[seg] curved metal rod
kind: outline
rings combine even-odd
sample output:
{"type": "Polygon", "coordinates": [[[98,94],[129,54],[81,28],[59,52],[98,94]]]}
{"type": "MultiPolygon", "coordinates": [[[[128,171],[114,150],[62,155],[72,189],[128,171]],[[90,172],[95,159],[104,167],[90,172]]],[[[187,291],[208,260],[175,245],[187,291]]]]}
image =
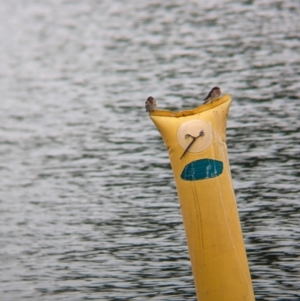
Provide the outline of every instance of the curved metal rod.
{"type": "Polygon", "coordinates": [[[197,139],[200,137],[204,136],[204,132],[202,129],[199,133],[199,135],[195,137],[189,134],[187,134],[185,135],[185,139],[189,138],[190,136],[193,139],[187,147],[184,152],[180,158],[181,161],[182,158],[187,152],[196,140],[197,139]]]}

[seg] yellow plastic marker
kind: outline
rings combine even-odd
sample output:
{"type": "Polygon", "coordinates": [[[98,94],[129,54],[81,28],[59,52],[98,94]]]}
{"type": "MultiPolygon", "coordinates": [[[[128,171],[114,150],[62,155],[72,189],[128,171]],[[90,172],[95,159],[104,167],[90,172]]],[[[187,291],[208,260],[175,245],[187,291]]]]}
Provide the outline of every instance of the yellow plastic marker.
{"type": "Polygon", "coordinates": [[[230,95],[225,95],[217,101],[203,105],[192,110],[177,112],[158,110],[150,112],[150,117],[160,132],[168,150],[178,192],[190,256],[197,295],[199,301],[255,301],[251,280],[235,198],[232,182],[228,158],[226,142],[226,122],[231,100],[230,95]]]}

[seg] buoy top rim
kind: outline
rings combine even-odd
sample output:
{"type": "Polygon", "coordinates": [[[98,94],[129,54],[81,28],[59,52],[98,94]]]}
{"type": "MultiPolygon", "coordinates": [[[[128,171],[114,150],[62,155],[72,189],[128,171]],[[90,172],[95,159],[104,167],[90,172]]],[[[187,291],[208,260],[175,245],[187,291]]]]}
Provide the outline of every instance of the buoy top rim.
{"type": "Polygon", "coordinates": [[[214,102],[201,105],[193,109],[189,110],[185,110],[177,112],[170,111],[166,110],[154,110],[149,113],[150,116],[158,116],[175,117],[179,117],[193,115],[200,113],[220,105],[226,102],[230,102],[232,97],[228,94],[226,94],[214,102]]]}

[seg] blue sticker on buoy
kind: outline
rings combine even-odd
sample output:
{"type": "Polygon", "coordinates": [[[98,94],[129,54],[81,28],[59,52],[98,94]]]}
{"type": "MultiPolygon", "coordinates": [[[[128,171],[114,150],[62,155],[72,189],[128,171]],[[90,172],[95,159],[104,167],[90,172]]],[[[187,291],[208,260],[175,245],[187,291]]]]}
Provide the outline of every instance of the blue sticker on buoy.
{"type": "Polygon", "coordinates": [[[202,180],[216,177],[223,173],[223,162],[217,160],[211,159],[200,159],[187,164],[181,174],[181,178],[184,180],[191,181],[202,180]]]}

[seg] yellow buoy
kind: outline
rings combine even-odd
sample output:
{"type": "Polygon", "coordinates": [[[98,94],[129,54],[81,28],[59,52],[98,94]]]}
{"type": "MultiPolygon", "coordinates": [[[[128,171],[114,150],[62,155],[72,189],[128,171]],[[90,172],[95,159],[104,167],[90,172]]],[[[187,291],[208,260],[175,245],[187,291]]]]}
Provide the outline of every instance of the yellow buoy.
{"type": "Polygon", "coordinates": [[[192,267],[198,301],[255,301],[249,270],[231,177],[226,142],[226,122],[231,100],[230,95],[225,95],[218,100],[210,104],[206,104],[191,110],[176,112],[157,110],[150,112],[150,117],[161,134],[168,151],[179,197],[192,267]]]}

